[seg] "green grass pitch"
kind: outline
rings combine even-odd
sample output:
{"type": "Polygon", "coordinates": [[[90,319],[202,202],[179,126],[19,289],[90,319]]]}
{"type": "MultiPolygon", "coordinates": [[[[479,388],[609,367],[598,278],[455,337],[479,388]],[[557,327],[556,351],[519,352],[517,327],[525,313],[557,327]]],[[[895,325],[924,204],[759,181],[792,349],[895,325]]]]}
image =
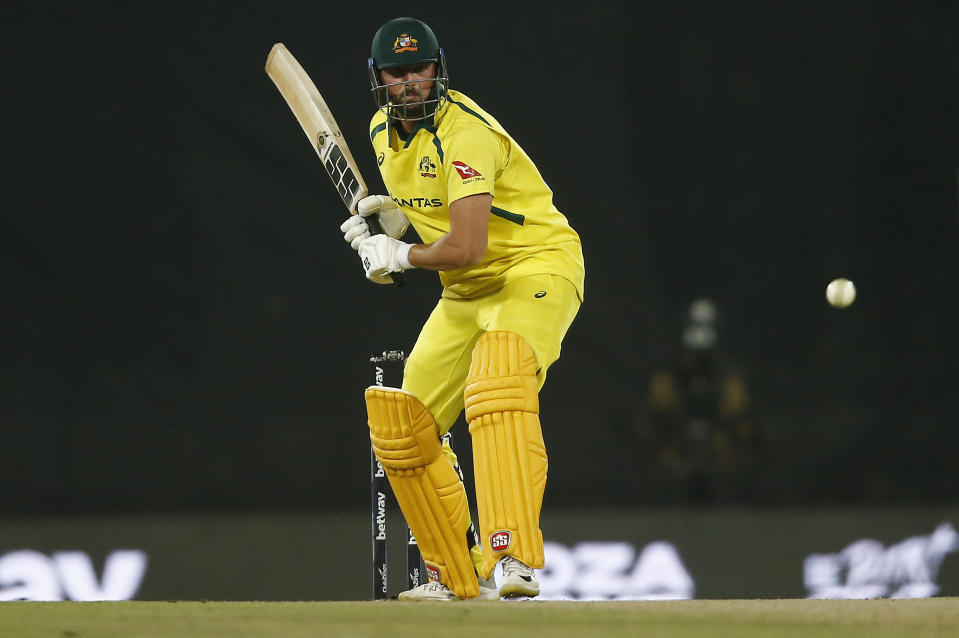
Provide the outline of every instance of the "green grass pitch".
{"type": "Polygon", "coordinates": [[[817,600],[704,600],[665,602],[553,602],[467,603],[331,602],[176,602],[55,603],[21,602],[0,603],[0,638],[314,638],[318,637],[355,638],[455,637],[484,638],[518,636],[538,637],[643,638],[750,638],[755,637],[930,638],[959,636],[959,597],[912,600],[821,601],[817,600]]]}

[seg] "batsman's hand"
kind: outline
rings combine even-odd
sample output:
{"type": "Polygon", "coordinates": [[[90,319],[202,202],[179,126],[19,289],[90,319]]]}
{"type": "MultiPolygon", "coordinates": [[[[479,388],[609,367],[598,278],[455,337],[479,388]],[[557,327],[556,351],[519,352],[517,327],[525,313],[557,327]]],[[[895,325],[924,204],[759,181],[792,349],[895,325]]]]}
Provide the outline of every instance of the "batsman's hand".
{"type": "Polygon", "coordinates": [[[367,278],[375,283],[384,284],[393,283],[389,273],[400,272],[412,268],[408,258],[411,245],[382,234],[361,241],[358,250],[367,278]]]}
{"type": "Polygon", "coordinates": [[[406,233],[410,223],[408,219],[390,197],[383,195],[372,195],[363,198],[357,202],[357,215],[353,215],[340,226],[340,230],[344,233],[344,239],[354,250],[358,250],[360,244],[370,236],[369,228],[365,218],[374,214],[378,214],[380,225],[385,233],[394,239],[398,239],[406,233]]]}

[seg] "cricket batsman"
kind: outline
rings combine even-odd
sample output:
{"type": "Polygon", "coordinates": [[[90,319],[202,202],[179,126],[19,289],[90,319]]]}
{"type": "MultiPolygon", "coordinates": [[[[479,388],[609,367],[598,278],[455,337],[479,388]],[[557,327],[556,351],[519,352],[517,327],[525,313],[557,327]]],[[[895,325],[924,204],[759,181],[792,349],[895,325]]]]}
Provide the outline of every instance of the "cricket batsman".
{"type": "Polygon", "coordinates": [[[346,240],[358,251],[367,278],[376,283],[391,283],[390,274],[413,269],[438,271],[444,292],[418,335],[405,367],[402,389],[373,386],[365,391],[373,450],[384,468],[403,513],[420,546],[430,581],[398,596],[403,600],[457,600],[539,595],[535,570],[544,565],[543,537],[539,522],[547,474],[547,456],[539,415],[538,392],[584,297],[584,263],[579,236],[553,204],[552,193],[528,155],[495,119],[466,95],[451,89],[444,52],[429,25],[406,16],[388,21],[374,34],[368,68],[377,110],[370,124],[370,138],[388,195],[372,195],[358,202],[358,213],[340,227],[346,240]],[[455,453],[440,441],[464,410],[471,437],[480,533],[477,546],[465,487],[454,469],[455,453]],[[365,218],[376,213],[386,234],[371,236],[365,218]],[[401,241],[411,224],[422,243],[401,241]],[[498,561],[504,566],[498,589],[492,575],[498,561]]]}

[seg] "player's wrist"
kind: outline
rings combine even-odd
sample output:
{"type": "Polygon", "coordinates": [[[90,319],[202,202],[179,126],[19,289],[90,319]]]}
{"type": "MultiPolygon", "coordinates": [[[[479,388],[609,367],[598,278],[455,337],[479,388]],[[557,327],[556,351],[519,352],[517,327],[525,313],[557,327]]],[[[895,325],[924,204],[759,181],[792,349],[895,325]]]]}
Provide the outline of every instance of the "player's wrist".
{"type": "Polygon", "coordinates": [[[411,269],[413,267],[409,260],[409,254],[413,244],[403,243],[397,248],[396,254],[397,264],[404,270],[411,269]]]}

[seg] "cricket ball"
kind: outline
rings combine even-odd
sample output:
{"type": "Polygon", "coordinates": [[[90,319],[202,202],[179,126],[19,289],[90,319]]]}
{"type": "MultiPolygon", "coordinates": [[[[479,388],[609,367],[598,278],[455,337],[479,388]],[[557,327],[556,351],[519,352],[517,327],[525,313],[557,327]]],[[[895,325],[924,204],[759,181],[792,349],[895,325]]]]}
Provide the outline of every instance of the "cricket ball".
{"type": "Polygon", "coordinates": [[[845,308],[851,305],[856,297],[856,288],[852,281],[845,278],[837,278],[828,284],[826,291],[826,297],[828,301],[833,307],[840,308],[845,308]]]}

